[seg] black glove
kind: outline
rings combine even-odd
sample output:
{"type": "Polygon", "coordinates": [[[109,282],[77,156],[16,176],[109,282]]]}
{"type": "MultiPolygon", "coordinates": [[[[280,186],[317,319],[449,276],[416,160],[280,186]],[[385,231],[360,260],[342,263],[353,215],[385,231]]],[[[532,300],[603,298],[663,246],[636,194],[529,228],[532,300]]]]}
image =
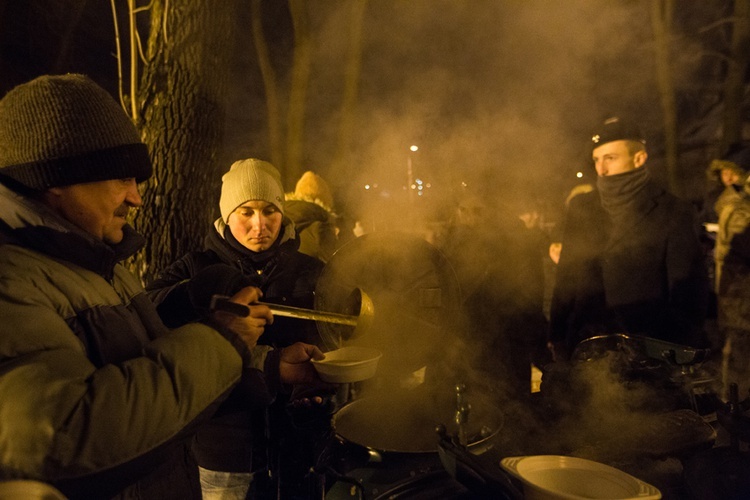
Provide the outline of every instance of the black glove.
{"type": "Polygon", "coordinates": [[[217,295],[232,296],[242,289],[248,286],[260,286],[252,278],[252,276],[243,275],[240,270],[226,264],[214,264],[203,269],[190,279],[187,286],[187,290],[189,299],[194,308],[201,311],[205,314],[209,311],[212,296],[217,295]]]}

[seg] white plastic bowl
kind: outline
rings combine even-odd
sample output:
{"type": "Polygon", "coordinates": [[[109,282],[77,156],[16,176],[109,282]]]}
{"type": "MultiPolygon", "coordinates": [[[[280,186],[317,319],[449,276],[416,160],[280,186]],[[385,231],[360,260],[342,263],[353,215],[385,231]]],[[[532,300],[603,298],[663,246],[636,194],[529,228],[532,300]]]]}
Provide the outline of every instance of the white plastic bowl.
{"type": "Polygon", "coordinates": [[[661,492],[656,488],[618,469],[605,464],[576,457],[553,455],[538,455],[534,456],[508,457],[501,460],[501,467],[519,479],[523,484],[525,500],[581,500],[588,499],[631,500],[654,500],[661,499],[661,492]]]}
{"type": "Polygon", "coordinates": [[[348,383],[362,381],[373,377],[377,370],[378,362],[382,355],[381,351],[373,348],[354,346],[349,346],[325,353],[325,360],[311,360],[322,381],[330,383],[348,383]]]}

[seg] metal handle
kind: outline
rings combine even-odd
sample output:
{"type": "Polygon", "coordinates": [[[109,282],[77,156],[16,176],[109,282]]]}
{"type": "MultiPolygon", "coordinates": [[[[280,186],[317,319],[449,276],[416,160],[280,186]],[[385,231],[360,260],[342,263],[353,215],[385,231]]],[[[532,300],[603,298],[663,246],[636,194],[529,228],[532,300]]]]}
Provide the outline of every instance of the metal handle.
{"type": "MultiPolygon", "coordinates": [[[[357,326],[358,317],[354,316],[327,312],[323,312],[307,309],[262,302],[257,302],[257,304],[267,306],[275,315],[280,316],[334,323],[352,326],[357,326]]],[[[250,313],[250,307],[230,301],[230,297],[219,295],[213,295],[211,301],[210,309],[215,310],[228,312],[243,317],[247,317],[250,313]]]]}
{"type": "Polygon", "coordinates": [[[329,323],[333,323],[353,326],[357,326],[358,317],[354,316],[328,312],[323,312],[307,309],[294,307],[262,302],[258,302],[258,304],[267,306],[275,315],[303,319],[320,321],[329,323]]]}

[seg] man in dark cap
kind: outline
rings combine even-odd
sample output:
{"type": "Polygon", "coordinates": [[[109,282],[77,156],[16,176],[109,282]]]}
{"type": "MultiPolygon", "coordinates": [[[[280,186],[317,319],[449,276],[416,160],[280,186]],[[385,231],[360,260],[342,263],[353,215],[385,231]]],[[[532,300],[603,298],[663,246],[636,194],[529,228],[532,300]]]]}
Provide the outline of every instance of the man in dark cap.
{"type": "MultiPolygon", "coordinates": [[[[253,365],[253,347],[273,316],[266,306],[254,305],[245,319],[222,312],[172,331],[165,327],[137,279],[120,263],[140,249],[144,240],[125,222],[129,211],[143,203],[136,184],[150,177],[152,168],[148,153],[130,119],[108,93],[83,75],[43,76],[13,89],[0,102],[0,401],[0,479],[31,479],[52,484],[69,498],[201,498],[196,467],[186,442],[198,425],[202,424],[253,365]]],[[[314,380],[314,370],[308,360],[323,354],[311,345],[298,344],[265,357],[266,380],[275,385],[314,380]]],[[[258,301],[260,291],[246,286],[230,299],[242,305],[258,301]]]]}
{"type": "Polygon", "coordinates": [[[652,179],[646,164],[648,156],[644,137],[637,126],[617,117],[605,120],[591,140],[592,157],[597,174],[597,190],[573,198],[568,209],[561,253],[551,307],[549,342],[555,357],[565,359],[580,341],[593,336],[611,333],[635,334],[690,346],[705,347],[703,324],[709,287],[692,206],[667,192],[652,179]]]}

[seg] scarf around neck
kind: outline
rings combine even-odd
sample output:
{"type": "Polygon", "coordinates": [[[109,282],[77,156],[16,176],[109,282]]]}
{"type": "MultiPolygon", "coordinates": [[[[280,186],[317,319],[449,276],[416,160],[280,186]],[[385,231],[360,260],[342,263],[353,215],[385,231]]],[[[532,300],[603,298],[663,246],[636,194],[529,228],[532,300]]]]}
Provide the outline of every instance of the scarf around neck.
{"type": "Polygon", "coordinates": [[[597,178],[597,186],[602,207],[614,219],[619,219],[630,214],[636,214],[643,203],[648,201],[646,186],[650,184],[651,177],[648,169],[644,166],[627,172],[610,176],[601,176],[597,178]]]}

